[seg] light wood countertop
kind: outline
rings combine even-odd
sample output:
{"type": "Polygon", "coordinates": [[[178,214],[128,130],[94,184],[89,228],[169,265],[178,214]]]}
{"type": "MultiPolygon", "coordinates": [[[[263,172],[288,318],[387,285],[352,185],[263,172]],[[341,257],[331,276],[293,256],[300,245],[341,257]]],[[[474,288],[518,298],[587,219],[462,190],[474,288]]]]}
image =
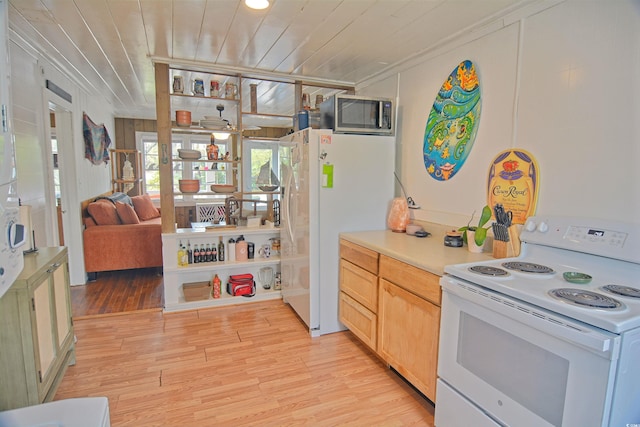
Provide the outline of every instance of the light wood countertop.
{"type": "Polygon", "coordinates": [[[420,238],[402,233],[395,233],[389,230],[379,231],[349,232],[341,233],[340,237],[351,242],[368,248],[442,277],[445,265],[482,261],[493,259],[491,248],[492,242],[488,240],[485,245],[485,253],[475,253],[469,252],[466,246],[460,247],[448,247],[444,245],[444,235],[453,228],[445,225],[425,222],[420,222],[424,229],[432,235],[424,238],[420,238]]]}

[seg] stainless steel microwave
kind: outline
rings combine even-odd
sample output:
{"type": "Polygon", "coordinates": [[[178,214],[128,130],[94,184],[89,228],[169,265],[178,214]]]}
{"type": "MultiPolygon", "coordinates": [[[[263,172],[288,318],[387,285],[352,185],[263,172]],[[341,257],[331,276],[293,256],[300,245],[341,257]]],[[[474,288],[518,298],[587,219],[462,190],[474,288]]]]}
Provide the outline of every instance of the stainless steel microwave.
{"type": "Polygon", "coordinates": [[[339,133],[386,135],[394,135],[395,130],[394,109],[394,102],[390,99],[337,94],[329,98],[320,105],[320,128],[331,129],[339,133]]]}

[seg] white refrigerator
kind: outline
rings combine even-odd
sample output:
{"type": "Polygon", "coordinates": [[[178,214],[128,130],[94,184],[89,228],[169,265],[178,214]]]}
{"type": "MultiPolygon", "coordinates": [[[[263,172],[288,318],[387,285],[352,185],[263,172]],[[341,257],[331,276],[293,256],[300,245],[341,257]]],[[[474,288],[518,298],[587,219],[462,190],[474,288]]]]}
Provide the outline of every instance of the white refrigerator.
{"type": "Polygon", "coordinates": [[[339,283],[339,233],[346,232],[385,229],[387,215],[394,191],[395,137],[383,136],[336,134],[329,130],[306,129],[281,138],[280,156],[282,167],[281,255],[281,275],[283,300],[290,305],[307,325],[313,337],[346,329],[338,319],[339,283]]]}

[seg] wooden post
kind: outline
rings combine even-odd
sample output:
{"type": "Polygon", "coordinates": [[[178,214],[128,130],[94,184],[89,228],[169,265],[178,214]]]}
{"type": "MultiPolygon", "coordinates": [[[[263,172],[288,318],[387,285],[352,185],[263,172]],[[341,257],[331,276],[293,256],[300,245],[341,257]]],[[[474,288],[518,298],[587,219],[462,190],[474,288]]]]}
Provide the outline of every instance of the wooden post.
{"type": "Polygon", "coordinates": [[[162,233],[169,233],[175,232],[175,219],[173,185],[172,148],[171,125],[171,108],[169,94],[169,68],[168,64],[162,63],[155,63],[156,110],[157,118],[157,128],[160,181],[160,199],[162,227],[162,233]]]}

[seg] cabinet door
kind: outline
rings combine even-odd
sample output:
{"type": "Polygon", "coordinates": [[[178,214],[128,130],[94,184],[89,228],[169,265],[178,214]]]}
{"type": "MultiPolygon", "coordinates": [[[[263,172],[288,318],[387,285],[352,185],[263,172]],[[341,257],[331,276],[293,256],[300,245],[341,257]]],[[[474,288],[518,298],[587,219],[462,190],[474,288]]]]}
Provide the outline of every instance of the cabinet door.
{"type": "Polygon", "coordinates": [[[57,329],[57,343],[56,347],[60,348],[71,333],[71,313],[68,282],[68,263],[65,262],[58,267],[52,274],[54,298],[55,298],[55,322],[57,329]]]}
{"type": "Polygon", "coordinates": [[[46,275],[33,291],[33,300],[32,309],[34,310],[33,314],[35,321],[35,338],[37,357],[36,364],[40,373],[40,382],[46,376],[56,355],[57,342],[55,342],[54,338],[52,318],[51,291],[49,281],[49,275],[46,275]]]}
{"type": "Polygon", "coordinates": [[[431,400],[435,403],[435,395],[439,324],[441,308],[385,280],[380,278],[380,284],[378,318],[378,351],[381,357],[431,400]]]}

